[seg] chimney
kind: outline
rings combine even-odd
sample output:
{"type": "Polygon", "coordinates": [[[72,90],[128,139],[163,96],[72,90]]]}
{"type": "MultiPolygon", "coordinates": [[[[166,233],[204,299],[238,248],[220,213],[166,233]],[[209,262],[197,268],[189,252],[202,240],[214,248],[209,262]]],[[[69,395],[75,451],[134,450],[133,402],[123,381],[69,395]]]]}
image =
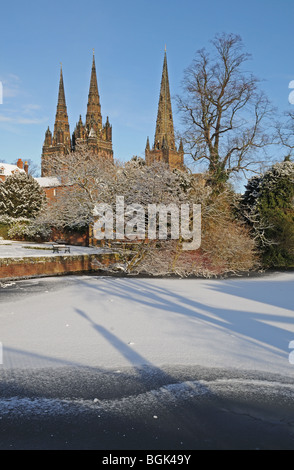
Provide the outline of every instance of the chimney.
{"type": "Polygon", "coordinates": [[[25,161],[24,167],[24,171],[25,171],[27,175],[28,173],[29,166],[27,161],[25,161]]]}
{"type": "Polygon", "coordinates": [[[19,169],[23,169],[23,163],[22,159],[19,158],[17,162],[17,164],[16,164],[19,169]]]}

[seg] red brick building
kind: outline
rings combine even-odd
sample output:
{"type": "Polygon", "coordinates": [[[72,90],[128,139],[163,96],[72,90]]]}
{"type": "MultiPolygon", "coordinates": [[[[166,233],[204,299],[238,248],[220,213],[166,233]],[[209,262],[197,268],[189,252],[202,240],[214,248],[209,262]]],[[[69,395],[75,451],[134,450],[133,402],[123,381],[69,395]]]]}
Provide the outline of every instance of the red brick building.
{"type": "Polygon", "coordinates": [[[39,184],[44,191],[46,195],[48,201],[52,201],[56,200],[58,194],[58,190],[59,192],[63,186],[59,177],[38,177],[34,179],[39,183],[39,184]]]}

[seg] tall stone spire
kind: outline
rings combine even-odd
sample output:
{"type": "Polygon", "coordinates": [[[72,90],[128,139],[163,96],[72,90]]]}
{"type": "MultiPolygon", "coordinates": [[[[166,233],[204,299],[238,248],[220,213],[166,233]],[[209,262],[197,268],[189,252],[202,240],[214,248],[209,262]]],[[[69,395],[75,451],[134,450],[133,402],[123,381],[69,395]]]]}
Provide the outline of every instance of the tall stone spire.
{"type": "Polygon", "coordinates": [[[175,149],[175,141],[173,120],[172,111],[170,92],[168,72],[167,61],[166,49],[165,49],[162,75],[158,108],[155,137],[154,141],[154,145],[156,148],[160,148],[164,142],[169,148],[173,150],[175,149]]]}
{"type": "Polygon", "coordinates": [[[96,71],[94,49],[93,51],[93,58],[91,75],[89,91],[88,98],[87,110],[86,119],[86,126],[89,133],[92,127],[98,135],[102,128],[102,118],[101,111],[100,98],[98,90],[97,76],[96,71]]]}
{"type": "Polygon", "coordinates": [[[54,168],[52,167],[51,160],[52,155],[61,154],[68,154],[71,150],[71,140],[65,95],[63,77],[62,66],[61,64],[57,107],[54,126],[53,137],[48,126],[45,136],[45,139],[42,151],[42,157],[41,172],[42,176],[50,176],[54,175],[54,168]]]}
{"type": "Polygon", "coordinates": [[[70,134],[69,125],[65,95],[63,77],[62,66],[61,64],[60,73],[59,89],[58,96],[58,100],[55,120],[54,129],[54,133],[53,140],[54,138],[57,144],[66,144],[70,146],[70,134]]]}
{"type": "Polygon", "coordinates": [[[148,139],[145,150],[145,158],[147,165],[151,165],[153,162],[158,161],[166,163],[171,169],[175,168],[180,169],[184,169],[184,160],[183,162],[184,153],[181,145],[177,151],[175,143],[175,137],[171,101],[168,72],[166,48],[165,49],[164,58],[161,82],[157,116],[154,143],[153,148],[150,150],[149,141],[148,139]]]}

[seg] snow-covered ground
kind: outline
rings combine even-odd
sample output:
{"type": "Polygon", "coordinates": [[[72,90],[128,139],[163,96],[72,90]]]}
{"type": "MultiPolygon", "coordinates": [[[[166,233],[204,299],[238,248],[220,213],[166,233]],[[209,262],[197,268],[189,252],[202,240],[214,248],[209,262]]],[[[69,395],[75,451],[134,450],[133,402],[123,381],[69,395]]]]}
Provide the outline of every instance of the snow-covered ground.
{"type": "Polygon", "coordinates": [[[122,368],[143,366],[154,367],[175,366],[180,365],[245,370],[275,373],[294,378],[294,366],[289,359],[289,343],[294,340],[294,272],[273,274],[261,277],[219,280],[187,279],[161,279],[117,278],[93,276],[75,276],[62,278],[34,279],[12,283],[7,282],[0,285],[0,341],[3,346],[3,364],[0,369],[26,369],[68,366],[87,366],[118,371],[122,368]]]}
{"type": "Polygon", "coordinates": [[[289,344],[294,340],[293,282],[294,272],[273,274],[259,277],[220,280],[188,279],[152,279],[93,276],[71,276],[0,282],[0,341],[3,346],[3,363],[0,367],[0,449],[172,449],[294,449],[294,365],[291,360],[289,344]]]}

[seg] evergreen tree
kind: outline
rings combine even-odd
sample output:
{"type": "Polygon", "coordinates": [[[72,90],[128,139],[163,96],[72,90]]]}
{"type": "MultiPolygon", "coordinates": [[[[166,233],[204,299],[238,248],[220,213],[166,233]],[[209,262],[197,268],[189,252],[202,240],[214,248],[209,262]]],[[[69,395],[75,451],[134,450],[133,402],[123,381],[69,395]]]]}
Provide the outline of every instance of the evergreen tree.
{"type": "Polygon", "coordinates": [[[17,173],[8,177],[4,182],[0,184],[0,215],[7,215],[11,217],[18,218],[20,217],[31,218],[35,217],[39,212],[45,203],[46,197],[44,191],[33,177],[24,173],[17,173]]]}
{"type": "Polygon", "coordinates": [[[251,226],[258,240],[262,253],[265,266],[270,267],[283,267],[294,266],[294,163],[285,158],[285,162],[274,164],[262,177],[255,177],[249,180],[242,202],[242,210],[245,217],[251,226]]]}

